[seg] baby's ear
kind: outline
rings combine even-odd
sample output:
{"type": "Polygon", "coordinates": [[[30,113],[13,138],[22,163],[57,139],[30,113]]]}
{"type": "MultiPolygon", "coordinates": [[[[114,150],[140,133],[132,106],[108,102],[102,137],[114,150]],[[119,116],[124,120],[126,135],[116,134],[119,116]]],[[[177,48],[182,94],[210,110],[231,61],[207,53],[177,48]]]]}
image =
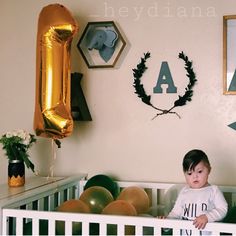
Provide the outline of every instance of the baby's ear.
{"type": "Polygon", "coordinates": [[[208,171],[209,169],[209,174],[211,171],[211,166],[209,166],[208,171]]]}

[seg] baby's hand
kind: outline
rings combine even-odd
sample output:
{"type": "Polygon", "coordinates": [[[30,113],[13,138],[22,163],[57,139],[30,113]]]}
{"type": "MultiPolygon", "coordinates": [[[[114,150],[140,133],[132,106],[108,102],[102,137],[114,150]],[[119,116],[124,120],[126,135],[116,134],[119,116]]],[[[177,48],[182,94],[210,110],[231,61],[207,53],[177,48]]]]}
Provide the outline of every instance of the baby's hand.
{"type": "Polygon", "coordinates": [[[193,222],[193,224],[194,224],[196,228],[200,229],[204,229],[207,223],[208,223],[208,219],[206,215],[204,214],[202,215],[201,215],[197,217],[196,218],[193,222]]]}

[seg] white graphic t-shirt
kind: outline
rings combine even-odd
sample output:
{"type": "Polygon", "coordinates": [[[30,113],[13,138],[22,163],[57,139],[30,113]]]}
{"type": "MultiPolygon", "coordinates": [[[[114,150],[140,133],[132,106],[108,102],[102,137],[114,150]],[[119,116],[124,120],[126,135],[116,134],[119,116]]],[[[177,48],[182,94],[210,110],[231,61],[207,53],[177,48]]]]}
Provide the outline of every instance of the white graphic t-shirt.
{"type": "MultiPolygon", "coordinates": [[[[169,214],[168,217],[169,218],[188,220],[193,220],[197,217],[203,214],[207,216],[209,222],[213,222],[222,220],[225,216],[227,212],[228,206],[226,201],[222,193],[216,185],[210,185],[205,187],[197,189],[189,188],[191,187],[186,186],[181,190],[175,203],[174,207],[169,214]]],[[[182,235],[183,234],[191,235],[191,230],[184,232],[186,230],[182,230],[182,235]]]]}

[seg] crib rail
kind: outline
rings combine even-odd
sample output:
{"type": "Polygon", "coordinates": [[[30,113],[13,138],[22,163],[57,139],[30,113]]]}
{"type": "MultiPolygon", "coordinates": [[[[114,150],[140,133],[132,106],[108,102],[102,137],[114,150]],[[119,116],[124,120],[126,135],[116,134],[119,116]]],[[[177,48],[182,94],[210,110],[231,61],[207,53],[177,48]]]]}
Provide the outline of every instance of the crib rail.
{"type": "MultiPolygon", "coordinates": [[[[71,236],[74,224],[80,222],[81,230],[81,235],[88,235],[95,230],[97,235],[106,235],[108,230],[113,229],[117,235],[124,235],[127,230],[131,230],[132,234],[137,235],[161,235],[170,232],[174,235],[179,234],[181,229],[185,229],[192,230],[192,235],[199,235],[200,231],[196,230],[192,224],[193,222],[176,220],[162,220],[152,216],[162,215],[164,211],[159,212],[154,208],[151,213],[151,215],[131,217],[123,216],[118,216],[95,214],[64,213],[56,212],[55,208],[65,201],[71,199],[78,198],[83,191],[86,181],[73,178],[68,181],[51,185],[40,189],[42,191],[35,190],[25,194],[22,198],[13,199],[3,207],[2,214],[3,229],[1,231],[3,235],[23,235],[25,228],[31,226],[31,235],[40,235],[40,228],[45,226],[47,230],[46,234],[51,235],[56,235],[56,225],[59,220],[65,223],[65,234],[71,236]]],[[[144,189],[148,194],[151,206],[160,206],[173,205],[180,189],[184,186],[180,184],[141,182],[125,182],[121,181],[117,182],[120,189],[131,186],[138,186],[144,189]]],[[[214,223],[208,223],[205,230],[214,232],[214,235],[220,235],[222,232],[236,235],[236,224],[214,223]]],[[[232,186],[220,186],[228,202],[230,207],[236,205],[236,188],[232,186]]]]}
{"type": "MultiPolygon", "coordinates": [[[[2,207],[5,208],[23,209],[32,210],[43,210],[52,211],[58,206],[65,201],[70,199],[79,198],[80,194],[83,192],[86,181],[82,180],[78,181],[79,180],[75,177],[76,178],[69,181],[71,182],[59,183],[61,184],[55,183],[53,185],[47,186],[43,188],[36,192],[32,191],[24,195],[24,197],[15,199],[9,199],[7,203],[2,207]]],[[[138,186],[142,188],[147,192],[150,199],[150,206],[164,205],[168,202],[168,205],[173,205],[178,194],[178,191],[182,188],[183,184],[156,183],[152,182],[128,182],[118,181],[117,183],[120,189],[131,186],[138,186]],[[168,199],[167,195],[172,196],[168,199]]],[[[227,200],[229,207],[236,206],[236,187],[230,186],[220,186],[221,191],[223,192],[227,200]]]]}
{"type": "MultiPolygon", "coordinates": [[[[32,219],[32,235],[40,235],[40,220],[46,220],[48,226],[47,235],[56,235],[56,221],[65,221],[65,235],[72,235],[72,222],[81,222],[81,235],[91,235],[91,225],[97,224],[97,235],[108,235],[108,230],[110,225],[116,225],[117,229],[117,235],[125,235],[126,227],[134,227],[133,235],[161,235],[168,230],[174,235],[180,235],[180,230],[187,229],[188,231],[192,230],[191,235],[201,235],[201,231],[197,230],[193,225],[191,221],[174,220],[145,217],[116,216],[112,215],[83,214],[68,213],[66,214],[59,212],[31,211],[26,210],[4,209],[3,212],[3,222],[5,222],[3,226],[3,235],[9,235],[7,223],[13,217],[16,221],[16,230],[15,235],[23,235],[24,219],[32,219]]],[[[204,231],[208,231],[212,232],[212,235],[221,235],[222,233],[226,233],[236,235],[236,224],[216,223],[208,223],[204,231]]]]}
{"type": "MultiPolygon", "coordinates": [[[[50,211],[55,210],[56,207],[65,201],[71,199],[76,198],[79,194],[79,181],[87,176],[84,174],[80,174],[80,175],[63,178],[55,178],[49,179],[49,181],[47,177],[40,177],[40,186],[23,192],[19,191],[19,193],[10,195],[9,197],[0,200],[0,234],[2,234],[2,209],[7,208],[21,209],[32,210],[41,210],[50,211]]],[[[11,221],[11,228],[14,229],[14,222],[11,221]]]]}
{"type": "Polygon", "coordinates": [[[14,197],[10,199],[7,199],[7,201],[2,208],[13,208],[24,209],[49,210],[53,210],[59,205],[65,201],[70,199],[75,198],[79,195],[79,182],[77,178],[73,179],[72,177],[69,182],[67,181],[56,182],[49,185],[44,186],[41,188],[35,189],[35,190],[24,193],[24,195],[18,197],[18,196],[14,197]]]}

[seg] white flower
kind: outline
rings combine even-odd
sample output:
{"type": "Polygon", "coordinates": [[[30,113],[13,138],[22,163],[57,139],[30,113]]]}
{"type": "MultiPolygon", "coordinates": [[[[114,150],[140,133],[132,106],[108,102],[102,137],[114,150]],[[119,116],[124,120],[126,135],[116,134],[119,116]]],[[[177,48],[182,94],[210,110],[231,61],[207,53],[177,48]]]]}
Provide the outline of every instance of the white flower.
{"type": "Polygon", "coordinates": [[[17,136],[17,131],[13,131],[12,134],[12,136],[17,136]]]}
{"type": "Polygon", "coordinates": [[[12,137],[12,132],[7,132],[6,135],[7,139],[8,138],[12,137]]]}
{"type": "Polygon", "coordinates": [[[19,144],[20,143],[24,145],[27,146],[30,144],[31,140],[31,135],[24,130],[20,129],[16,130],[6,132],[5,136],[7,137],[5,138],[18,137],[20,138],[19,144]]]}
{"type": "Polygon", "coordinates": [[[17,159],[21,160],[26,164],[28,168],[31,168],[33,172],[34,171],[34,167],[33,163],[29,160],[29,156],[27,152],[28,150],[36,140],[35,136],[32,134],[25,132],[27,131],[22,130],[18,129],[20,130],[9,131],[0,137],[0,142],[3,146],[3,150],[4,148],[6,150],[6,154],[9,160],[13,160],[17,158],[17,159]]]}
{"type": "Polygon", "coordinates": [[[31,144],[30,143],[31,138],[30,135],[26,134],[28,135],[24,135],[26,136],[22,139],[22,144],[27,145],[31,144]]]}
{"type": "Polygon", "coordinates": [[[23,139],[24,139],[26,134],[25,131],[21,130],[17,130],[15,131],[16,133],[15,137],[16,136],[17,136],[23,139]]]}

